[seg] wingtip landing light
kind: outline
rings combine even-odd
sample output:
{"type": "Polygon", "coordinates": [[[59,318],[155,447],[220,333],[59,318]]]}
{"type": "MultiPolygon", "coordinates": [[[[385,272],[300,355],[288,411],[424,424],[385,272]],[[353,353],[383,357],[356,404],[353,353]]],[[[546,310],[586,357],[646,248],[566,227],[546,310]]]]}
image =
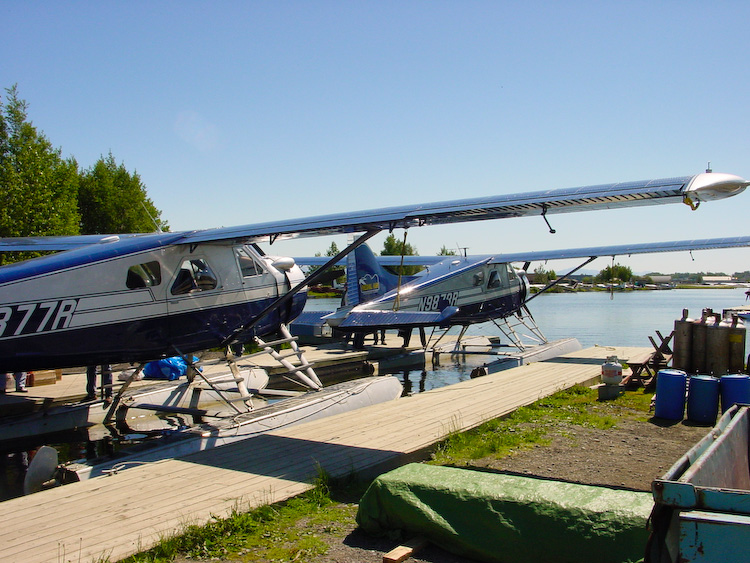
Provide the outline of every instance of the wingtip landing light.
{"type": "Polygon", "coordinates": [[[684,200],[691,208],[696,209],[701,202],[717,200],[727,198],[738,194],[745,190],[746,187],[750,186],[750,182],[738,176],[731,174],[721,173],[705,172],[697,175],[693,177],[684,191],[684,200]]]}

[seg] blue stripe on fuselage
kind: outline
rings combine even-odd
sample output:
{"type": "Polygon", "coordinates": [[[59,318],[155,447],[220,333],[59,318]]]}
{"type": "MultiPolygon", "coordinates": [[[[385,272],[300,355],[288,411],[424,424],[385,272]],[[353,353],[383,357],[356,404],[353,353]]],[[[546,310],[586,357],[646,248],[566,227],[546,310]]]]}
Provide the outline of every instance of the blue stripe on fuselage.
{"type": "Polygon", "coordinates": [[[113,242],[100,243],[16,263],[0,267],[0,284],[14,282],[76,267],[104,261],[118,257],[152,250],[177,243],[186,233],[158,233],[121,239],[113,242]]]}

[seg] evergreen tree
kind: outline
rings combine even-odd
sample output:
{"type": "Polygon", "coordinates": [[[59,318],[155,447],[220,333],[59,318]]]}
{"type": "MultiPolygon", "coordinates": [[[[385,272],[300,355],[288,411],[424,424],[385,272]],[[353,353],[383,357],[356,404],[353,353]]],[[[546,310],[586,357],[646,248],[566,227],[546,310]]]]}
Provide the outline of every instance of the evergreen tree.
{"type": "MultiPolygon", "coordinates": [[[[412,245],[401,240],[397,240],[392,232],[384,241],[384,247],[381,252],[381,256],[399,256],[403,255],[408,256],[416,256],[419,254],[412,245]]],[[[412,275],[422,270],[421,266],[386,267],[395,273],[403,275],[412,275]]]]}
{"type": "MultiPolygon", "coordinates": [[[[0,99],[0,237],[71,235],[79,234],[79,216],[77,208],[78,166],[74,158],[62,159],[61,150],[53,148],[50,142],[27,120],[27,103],[18,97],[17,85],[6,89],[7,96],[4,104],[0,99]]],[[[0,264],[30,257],[35,253],[0,254],[0,264]]]]}
{"type": "MultiPolygon", "coordinates": [[[[345,283],[345,270],[344,268],[333,266],[326,276],[322,279],[321,283],[329,283],[335,280],[340,283],[345,283]]],[[[334,240],[324,255],[330,257],[334,257],[340,252],[334,240]]],[[[309,275],[321,268],[321,266],[310,266],[307,270],[307,275],[309,275]]],[[[317,252],[313,255],[320,258],[321,252],[317,252]]]]}
{"type": "Polygon", "coordinates": [[[412,245],[401,240],[396,239],[395,235],[392,232],[385,240],[383,249],[380,254],[384,256],[398,255],[396,256],[405,255],[418,255],[418,253],[412,245]]]}
{"type": "Polygon", "coordinates": [[[439,256],[453,256],[457,255],[457,254],[456,250],[450,249],[449,249],[444,245],[443,245],[440,250],[437,254],[439,256]]]}
{"type": "Polygon", "coordinates": [[[147,195],[145,187],[137,173],[129,173],[123,164],[118,165],[111,151],[107,157],[101,157],[93,167],[81,174],[78,196],[78,202],[81,218],[81,233],[86,234],[108,234],[142,232],[151,232],[159,229],[165,231],[169,229],[168,224],[160,219],[161,213],[147,195]]]}

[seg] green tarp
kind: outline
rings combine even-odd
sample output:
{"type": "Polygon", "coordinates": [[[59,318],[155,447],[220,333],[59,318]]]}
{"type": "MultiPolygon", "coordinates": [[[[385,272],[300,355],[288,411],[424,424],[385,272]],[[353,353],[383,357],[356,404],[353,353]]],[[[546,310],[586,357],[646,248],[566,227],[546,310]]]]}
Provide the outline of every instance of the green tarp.
{"type": "Polygon", "coordinates": [[[361,499],[356,521],[364,531],[376,535],[405,536],[420,535],[450,552],[482,561],[507,563],[524,562],[614,562],[637,561],[642,559],[648,534],[646,524],[654,501],[650,493],[619,490],[534,478],[420,464],[411,464],[377,477],[361,499]]]}

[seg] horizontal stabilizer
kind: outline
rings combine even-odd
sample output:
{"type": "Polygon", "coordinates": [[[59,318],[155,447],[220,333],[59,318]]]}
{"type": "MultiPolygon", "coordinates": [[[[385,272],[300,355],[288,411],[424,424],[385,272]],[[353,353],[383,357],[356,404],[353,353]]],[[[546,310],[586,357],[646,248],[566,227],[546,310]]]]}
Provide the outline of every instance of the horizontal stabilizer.
{"type": "Polygon", "coordinates": [[[351,311],[337,328],[353,330],[364,328],[390,328],[441,325],[458,312],[458,307],[446,307],[442,312],[377,311],[351,311]]]}
{"type": "Polygon", "coordinates": [[[326,321],[322,318],[333,313],[333,311],[304,311],[296,317],[292,323],[294,325],[322,325],[326,321]]]}

